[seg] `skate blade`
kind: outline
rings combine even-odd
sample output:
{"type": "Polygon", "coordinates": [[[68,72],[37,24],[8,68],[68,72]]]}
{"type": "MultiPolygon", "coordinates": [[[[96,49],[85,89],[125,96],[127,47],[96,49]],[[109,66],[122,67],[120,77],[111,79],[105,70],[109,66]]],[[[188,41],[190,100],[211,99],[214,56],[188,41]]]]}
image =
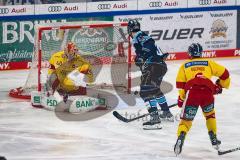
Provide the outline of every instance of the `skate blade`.
{"type": "Polygon", "coordinates": [[[181,144],[181,140],[178,140],[178,141],[175,147],[174,151],[176,156],[178,156],[181,152],[180,146],[181,144]]]}
{"type": "Polygon", "coordinates": [[[149,125],[143,126],[143,129],[146,130],[161,130],[162,128],[161,124],[157,124],[153,125],[149,125]]]}

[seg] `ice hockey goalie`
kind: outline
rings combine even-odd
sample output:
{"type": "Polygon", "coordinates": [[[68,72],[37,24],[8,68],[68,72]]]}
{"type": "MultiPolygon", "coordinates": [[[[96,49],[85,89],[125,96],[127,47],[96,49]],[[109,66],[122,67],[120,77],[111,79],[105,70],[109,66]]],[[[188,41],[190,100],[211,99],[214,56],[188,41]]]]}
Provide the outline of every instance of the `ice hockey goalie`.
{"type": "Polygon", "coordinates": [[[72,42],[68,42],[65,47],[63,51],[60,51],[53,54],[49,60],[50,66],[48,70],[48,76],[46,84],[44,84],[44,91],[40,93],[35,91],[31,93],[31,98],[33,106],[40,106],[52,110],[62,101],[66,103],[68,102],[70,96],[71,101],[70,108],[66,108],[72,110],[82,112],[88,111],[96,108],[99,104],[106,100],[98,99],[97,97],[87,96],[87,91],[86,84],[91,85],[93,82],[93,75],[91,66],[84,58],[80,56],[79,51],[76,45],[72,42]],[[85,76],[87,79],[85,83],[85,76]],[[40,99],[37,101],[36,103],[36,99],[40,99]]]}

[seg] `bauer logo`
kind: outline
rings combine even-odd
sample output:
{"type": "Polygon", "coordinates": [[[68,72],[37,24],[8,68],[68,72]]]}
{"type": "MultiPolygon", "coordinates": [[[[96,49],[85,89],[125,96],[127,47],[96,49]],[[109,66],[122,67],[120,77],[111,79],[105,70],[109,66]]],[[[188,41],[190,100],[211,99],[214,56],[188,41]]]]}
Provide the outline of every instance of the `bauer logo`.
{"type": "Polygon", "coordinates": [[[7,8],[0,8],[0,15],[4,14],[8,14],[9,13],[9,9],[7,8]]]}
{"type": "Polygon", "coordinates": [[[158,1],[154,2],[149,2],[149,7],[152,8],[158,8],[162,7],[162,2],[161,1],[158,1]]]}
{"type": "Polygon", "coordinates": [[[222,37],[226,38],[226,33],[228,29],[227,25],[226,24],[223,20],[219,19],[215,21],[214,21],[211,28],[210,32],[211,36],[212,39],[218,37],[222,37]]]}
{"type": "Polygon", "coordinates": [[[211,0],[199,0],[199,5],[211,5],[211,0]]]}
{"type": "Polygon", "coordinates": [[[201,38],[203,37],[204,29],[205,28],[190,28],[172,29],[168,29],[164,30],[158,29],[150,31],[143,31],[146,33],[150,35],[155,41],[162,40],[169,40],[180,39],[178,40],[186,39],[201,38]]]}
{"type": "Polygon", "coordinates": [[[61,12],[62,11],[62,7],[60,6],[49,6],[48,9],[49,12],[53,13],[57,12],[61,12]]]}
{"type": "Polygon", "coordinates": [[[107,10],[111,9],[111,4],[100,4],[97,6],[98,10],[107,10]]]}

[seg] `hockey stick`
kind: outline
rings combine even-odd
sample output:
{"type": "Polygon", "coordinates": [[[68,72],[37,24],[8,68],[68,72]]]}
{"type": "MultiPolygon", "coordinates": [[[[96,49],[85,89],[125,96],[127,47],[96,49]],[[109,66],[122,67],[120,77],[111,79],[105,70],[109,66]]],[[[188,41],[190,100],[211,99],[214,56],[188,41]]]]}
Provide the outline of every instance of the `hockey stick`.
{"type": "Polygon", "coordinates": [[[240,147],[236,147],[238,148],[231,149],[224,151],[218,151],[218,155],[222,155],[233,152],[240,150],[240,147]]]}
{"type": "MultiPolygon", "coordinates": [[[[147,113],[137,117],[130,119],[124,117],[116,111],[113,111],[113,115],[118,119],[126,123],[131,122],[136,120],[147,116],[151,114],[149,113],[147,113]]],[[[171,108],[177,105],[178,104],[173,104],[168,107],[171,108]]],[[[162,109],[157,110],[159,111],[162,109]]]]}

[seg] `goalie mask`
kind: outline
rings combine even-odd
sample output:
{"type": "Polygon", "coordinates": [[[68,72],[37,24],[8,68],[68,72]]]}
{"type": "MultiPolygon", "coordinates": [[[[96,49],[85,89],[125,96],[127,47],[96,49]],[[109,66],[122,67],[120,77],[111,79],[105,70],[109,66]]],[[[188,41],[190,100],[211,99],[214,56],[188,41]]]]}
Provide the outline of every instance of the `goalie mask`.
{"type": "Polygon", "coordinates": [[[67,44],[64,51],[66,56],[68,59],[68,60],[72,60],[75,56],[75,55],[79,53],[79,51],[77,47],[73,42],[71,42],[67,43],[67,44]]]}
{"type": "Polygon", "coordinates": [[[129,20],[127,28],[128,32],[128,34],[131,34],[132,32],[136,32],[140,31],[140,23],[135,19],[131,20],[129,20]]]}
{"type": "Polygon", "coordinates": [[[188,53],[190,57],[194,58],[198,58],[202,57],[202,53],[203,49],[201,45],[198,43],[194,43],[190,45],[188,49],[188,53]]]}

